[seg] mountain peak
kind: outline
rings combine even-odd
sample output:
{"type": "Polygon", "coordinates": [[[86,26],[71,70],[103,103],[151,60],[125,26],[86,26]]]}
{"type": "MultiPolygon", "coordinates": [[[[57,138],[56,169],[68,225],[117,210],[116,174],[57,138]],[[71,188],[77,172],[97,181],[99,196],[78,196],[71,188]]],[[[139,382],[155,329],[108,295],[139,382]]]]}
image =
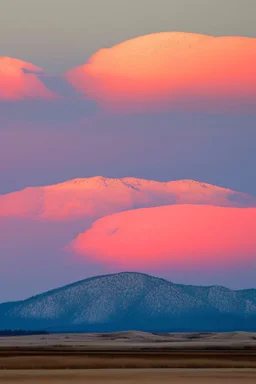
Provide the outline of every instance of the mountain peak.
{"type": "Polygon", "coordinates": [[[0,196],[0,216],[6,216],[29,217],[51,220],[63,220],[83,218],[90,220],[96,219],[103,216],[130,209],[164,205],[183,204],[208,204],[217,206],[238,207],[249,207],[256,206],[256,198],[244,193],[239,192],[205,183],[192,180],[181,180],[165,182],[128,177],[122,178],[108,178],[100,176],[85,178],[78,178],[53,185],[41,187],[33,187],[0,196]]]}
{"type": "MultiPolygon", "coordinates": [[[[111,184],[111,182],[118,180],[116,179],[110,178],[106,178],[102,176],[92,176],[94,177],[84,178],[77,178],[73,179],[60,183],[55,186],[60,187],[64,187],[62,188],[69,187],[96,186],[100,184],[111,184]]],[[[50,189],[53,186],[49,186],[50,189]]]]}
{"type": "Polygon", "coordinates": [[[0,304],[0,327],[17,328],[17,324],[24,329],[33,329],[37,328],[44,329],[73,331],[77,330],[96,331],[112,331],[132,329],[148,331],[158,331],[190,330],[197,331],[233,330],[239,323],[244,324],[246,318],[250,326],[255,325],[254,321],[256,314],[256,291],[250,292],[250,297],[243,291],[234,291],[220,287],[213,287],[191,286],[173,284],[164,279],[136,272],[122,272],[116,274],[97,276],[80,281],[45,293],[20,302],[0,304]]]}
{"type": "Polygon", "coordinates": [[[178,188],[183,186],[189,189],[204,189],[202,188],[223,191],[227,191],[232,192],[232,190],[207,183],[198,181],[191,179],[186,179],[166,181],[166,182],[151,180],[144,179],[132,177],[114,178],[109,178],[102,176],[94,176],[87,178],[79,178],[73,179],[54,185],[45,187],[47,188],[58,187],[82,187],[102,185],[111,187],[115,187],[119,186],[123,184],[127,186],[145,186],[149,185],[151,186],[155,185],[169,186],[177,187],[178,188]]]}

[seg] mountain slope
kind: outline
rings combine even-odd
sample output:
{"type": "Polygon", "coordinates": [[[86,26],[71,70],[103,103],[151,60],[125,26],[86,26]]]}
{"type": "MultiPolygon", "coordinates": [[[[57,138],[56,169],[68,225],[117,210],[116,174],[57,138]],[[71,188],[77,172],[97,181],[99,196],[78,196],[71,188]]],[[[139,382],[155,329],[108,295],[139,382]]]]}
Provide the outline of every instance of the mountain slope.
{"type": "Polygon", "coordinates": [[[130,329],[151,330],[218,330],[251,329],[255,328],[256,306],[250,299],[251,293],[247,299],[244,290],[242,298],[240,291],[234,291],[221,287],[200,287],[177,285],[163,279],[139,273],[124,272],[122,273],[94,277],[36,296],[24,301],[0,304],[0,328],[22,328],[33,329],[40,328],[60,330],[98,330],[96,331],[130,329]]]}
{"type": "Polygon", "coordinates": [[[216,206],[237,207],[256,207],[256,198],[245,193],[239,192],[205,183],[188,180],[183,180],[163,182],[133,178],[126,178],[116,179],[100,177],[91,177],[93,178],[76,179],[50,186],[26,188],[23,190],[4,195],[0,195],[0,216],[4,216],[37,218],[47,220],[67,220],[86,219],[91,221],[97,218],[108,215],[113,213],[136,208],[175,204],[208,204],[216,206]]]}

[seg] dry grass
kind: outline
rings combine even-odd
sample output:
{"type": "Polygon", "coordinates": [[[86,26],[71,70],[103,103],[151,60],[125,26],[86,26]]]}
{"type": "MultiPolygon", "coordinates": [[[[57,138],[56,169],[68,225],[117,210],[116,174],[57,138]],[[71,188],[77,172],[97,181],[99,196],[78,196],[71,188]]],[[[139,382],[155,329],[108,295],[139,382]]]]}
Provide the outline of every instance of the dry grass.
{"type": "Polygon", "coordinates": [[[40,351],[42,352],[9,350],[0,352],[0,369],[89,369],[120,368],[124,369],[139,368],[230,368],[256,368],[256,351],[229,351],[225,352],[221,351],[206,351],[160,352],[156,353],[142,352],[121,352],[117,353],[109,352],[101,352],[101,353],[81,351],[77,352],[57,351],[40,351]]]}
{"type": "Polygon", "coordinates": [[[44,384],[74,383],[75,384],[85,383],[96,384],[112,384],[116,383],[129,384],[151,384],[155,383],[163,384],[167,383],[184,384],[255,384],[256,380],[256,371],[242,370],[243,371],[211,370],[205,371],[201,370],[197,371],[183,370],[131,370],[110,370],[98,370],[76,371],[62,370],[64,371],[0,371],[0,383],[5,384],[29,383],[44,384]]]}
{"type": "Polygon", "coordinates": [[[119,368],[126,369],[173,368],[256,368],[256,342],[254,333],[236,332],[231,333],[183,334],[153,334],[133,331],[101,334],[55,334],[43,336],[32,336],[0,338],[0,368],[9,370],[16,369],[24,370],[29,369],[90,369],[119,368]]]}

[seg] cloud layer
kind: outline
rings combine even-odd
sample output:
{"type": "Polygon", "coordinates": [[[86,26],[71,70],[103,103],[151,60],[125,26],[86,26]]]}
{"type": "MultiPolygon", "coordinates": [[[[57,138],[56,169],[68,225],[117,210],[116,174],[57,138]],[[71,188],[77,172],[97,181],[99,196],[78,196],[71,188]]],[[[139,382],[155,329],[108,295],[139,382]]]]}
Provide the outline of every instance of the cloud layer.
{"type": "Polygon", "coordinates": [[[32,64],[18,59],[7,57],[0,57],[0,101],[13,101],[31,99],[44,99],[51,100],[56,98],[56,96],[53,92],[46,88],[44,84],[40,81],[37,75],[43,72],[42,69],[32,64]]]}
{"type": "Polygon", "coordinates": [[[231,111],[253,112],[256,105],[256,39],[240,37],[216,37],[192,33],[174,32],[163,32],[138,37],[106,49],[102,49],[95,53],[84,65],[74,68],[59,76],[50,76],[43,73],[42,69],[30,63],[9,57],[0,57],[0,100],[9,101],[32,99],[50,99],[59,98],[56,94],[62,94],[63,99],[79,100],[79,93],[87,99],[92,100],[105,109],[117,112],[125,111],[130,112],[161,111],[165,110],[184,111],[224,112],[231,111]]]}
{"type": "MultiPolygon", "coordinates": [[[[108,240],[123,241],[123,251],[129,250],[134,253],[130,236],[138,236],[131,231],[125,213],[119,230],[108,235],[98,222],[87,232],[93,221],[103,217],[109,222],[109,215],[134,209],[147,208],[149,213],[146,221],[150,223],[151,207],[156,206],[185,204],[202,205],[208,210],[208,206],[223,207],[223,223],[229,221],[229,230],[239,238],[249,235],[251,230],[245,226],[239,235],[234,223],[238,217],[245,225],[250,220],[243,216],[230,216],[230,212],[251,212],[244,207],[255,207],[255,198],[246,193],[256,196],[255,167],[256,158],[255,103],[255,39],[232,37],[215,38],[210,36],[182,33],[161,33],[137,38],[95,53],[87,63],[62,75],[47,74],[42,69],[22,60],[0,57],[0,168],[1,178],[0,197],[0,244],[1,264],[0,289],[2,299],[19,298],[98,273],[111,272],[117,268],[123,269],[113,250],[113,259],[105,257],[112,249],[108,240]],[[69,253],[62,250],[81,232],[92,242],[87,255],[87,241],[81,244],[82,256],[77,257],[71,246],[69,253]],[[104,239],[102,246],[95,243],[95,258],[92,249],[96,228],[104,239]],[[158,181],[179,180],[184,181],[166,183],[158,181]],[[216,187],[207,183],[223,186],[231,189],[216,187]],[[107,177],[90,177],[101,174],[107,177]],[[198,183],[190,179],[206,181],[198,183]]],[[[247,287],[255,283],[255,270],[251,266],[245,242],[235,243],[239,254],[229,252],[234,268],[210,269],[200,274],[200,267],[196,253],[179,255],[181,261],[195,259],[198,270],[188,269],[186,265],[179,265],[179,271],[156,253],[153,255],[147,245],[145,229],[145,251],[159,259],[164,267],[157,273],[178,282],[203,283],[219,283],[236,287],[247,287]],[[242,259],[242,246],[246,252],[243,265],[233,263],[242,259]]],[[[170,237],[168,207],[163,207],[150,236],[156,241],[157,230],[170,237]]],[[[142,246],[138,240],[140,253],[134,262],[134,268],[154,273],[154,264],[142,258],[142,246]]],[[[182,212],[184,231],[194,233],[193,216],[186,213],[187,207],[182,212]]],[[[168,244],[162,248],[164,256],[172,251],[168,244]]],[[[213,265],[213,255],[206,252],[209,265],[213,265]]],[[[219,236],[216,225],[213,229],[209,224],[210,232],[219,236]]],[[[144,221],[142,213],[137,224],[144,221]]],[[[226,244],[224,237],[219,246],[226,244]]],[[[217,257],[221,250],[215,249],[217,257]]]]}
{"type": "Polygon", "coordinates": [[[256,203],[256,199],[250,195],[191,180],[172,181],[167,183],[133,178],[111,179],[100,177],[77,179],[50,186],[29,188],[0,196],[0,230],[1,275],[0,286],[3,300],[7,298],[23,298],[29,295],[92,275],[126,269],[139,270],[164,276],[178,282],[205,283],[220,283],[237,287],[249,287],[254,280],[252,263],[256,261],[248,247],[255,245],[250,239],[255,235],[253,222],[256,203]],[[240,281],[233,277],[239,272],[240,281]],[[238,272],[231,268],[239,268],[238,272]],[[214,275],[214,269],[219,271],[214,275]],[[30,284],[24,284],[29,279],[30,284]]]}
{"type": "Polygon", "coordinates": [[[215,37],[197,34],[174,32],[167,32],[142,36],[122,43],[107,49],[103,49],[94,54],[86,64],[67,72],[65,76],[73,86],[87,97],[95,100],[106,109],[121,111],[125,110],[136,111],[151,109],[160,110],[166,109],[183,110],[220,111],[232,109],[240,104],[240,108],[255,107],[256,97],[256,78],[255,74],[256,60],[256,39],[237,37],[215,37]]]}
{"type": "Polygon", "coordinates": [[[118,265],[124,268],[150,268],[157,270],[176,268],[180,268],[188,273],[195,268],[204,267],[208,269],[250,265],[254,265],[256,252],[256,208],[232,208],[195,205],[175,205],[140,209],[120,213],[105,217],[95,222],[85,233],[81,234],[70,244],[70,248],[79,255],[91,258],[106,264],[118,265]]]}

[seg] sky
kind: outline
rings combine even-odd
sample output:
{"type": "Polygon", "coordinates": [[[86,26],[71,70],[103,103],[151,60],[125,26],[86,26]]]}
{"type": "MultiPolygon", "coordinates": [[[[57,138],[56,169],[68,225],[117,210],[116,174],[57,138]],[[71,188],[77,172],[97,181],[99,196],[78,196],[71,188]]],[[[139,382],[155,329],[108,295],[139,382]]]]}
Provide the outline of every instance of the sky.
{"type": "Polygon", "coordinates": [[[26,60],[42,67],[49,72],[58,73],[84,63],[91,55],[101,48],[110,47],[118,43],[137,36],[156,32],[175,31],[191,32],[222,36],[232,35],[255,37],[256,29],[255,22],[256,4],[254,0],[160,0],[156,1],[152,0],[75,0],[71,2],[66,0],[46,0],[42,1],[26,0],[0,0],[0,49],[1,55],[16,57],[26,60]]]}
{"type": "Polygon", "coordinates": [[[256,4],[255,0],[194,0],[125,1],[119,0],[70,1],[62,0],[0,0],[0,258],[0,301],[22,299],[37,293],[97,274],[127,270],[138,270],[186,284],[219,284],[238,289],[255,287],[256,257],[255,230],[253,224],[256,206],[255,152],[256,132],[256,27],[255,22],[256,4]],[[177,184],[169,191],[164,183],[181,179],[197,181],[177,184]],[[219,232],[220,224],[232,222],[223,235],[219,232]],[[79,178],[93,178],[82,182],[60,183],[79,178]],[[191,238],[195,231],[201,242],[194,244],[191,238]],[[196,217],[202,217],[203,224],[193,225],[196,217]],[[173,216],[173,205],[183,212],[173,216]],[[190,209],[195,209],[196,215],[190,216],[190,209]],[[216,247],[211,244],[216,237],[216,247]],[[177,236],[177,227],[182,237],[177,236]]]}

